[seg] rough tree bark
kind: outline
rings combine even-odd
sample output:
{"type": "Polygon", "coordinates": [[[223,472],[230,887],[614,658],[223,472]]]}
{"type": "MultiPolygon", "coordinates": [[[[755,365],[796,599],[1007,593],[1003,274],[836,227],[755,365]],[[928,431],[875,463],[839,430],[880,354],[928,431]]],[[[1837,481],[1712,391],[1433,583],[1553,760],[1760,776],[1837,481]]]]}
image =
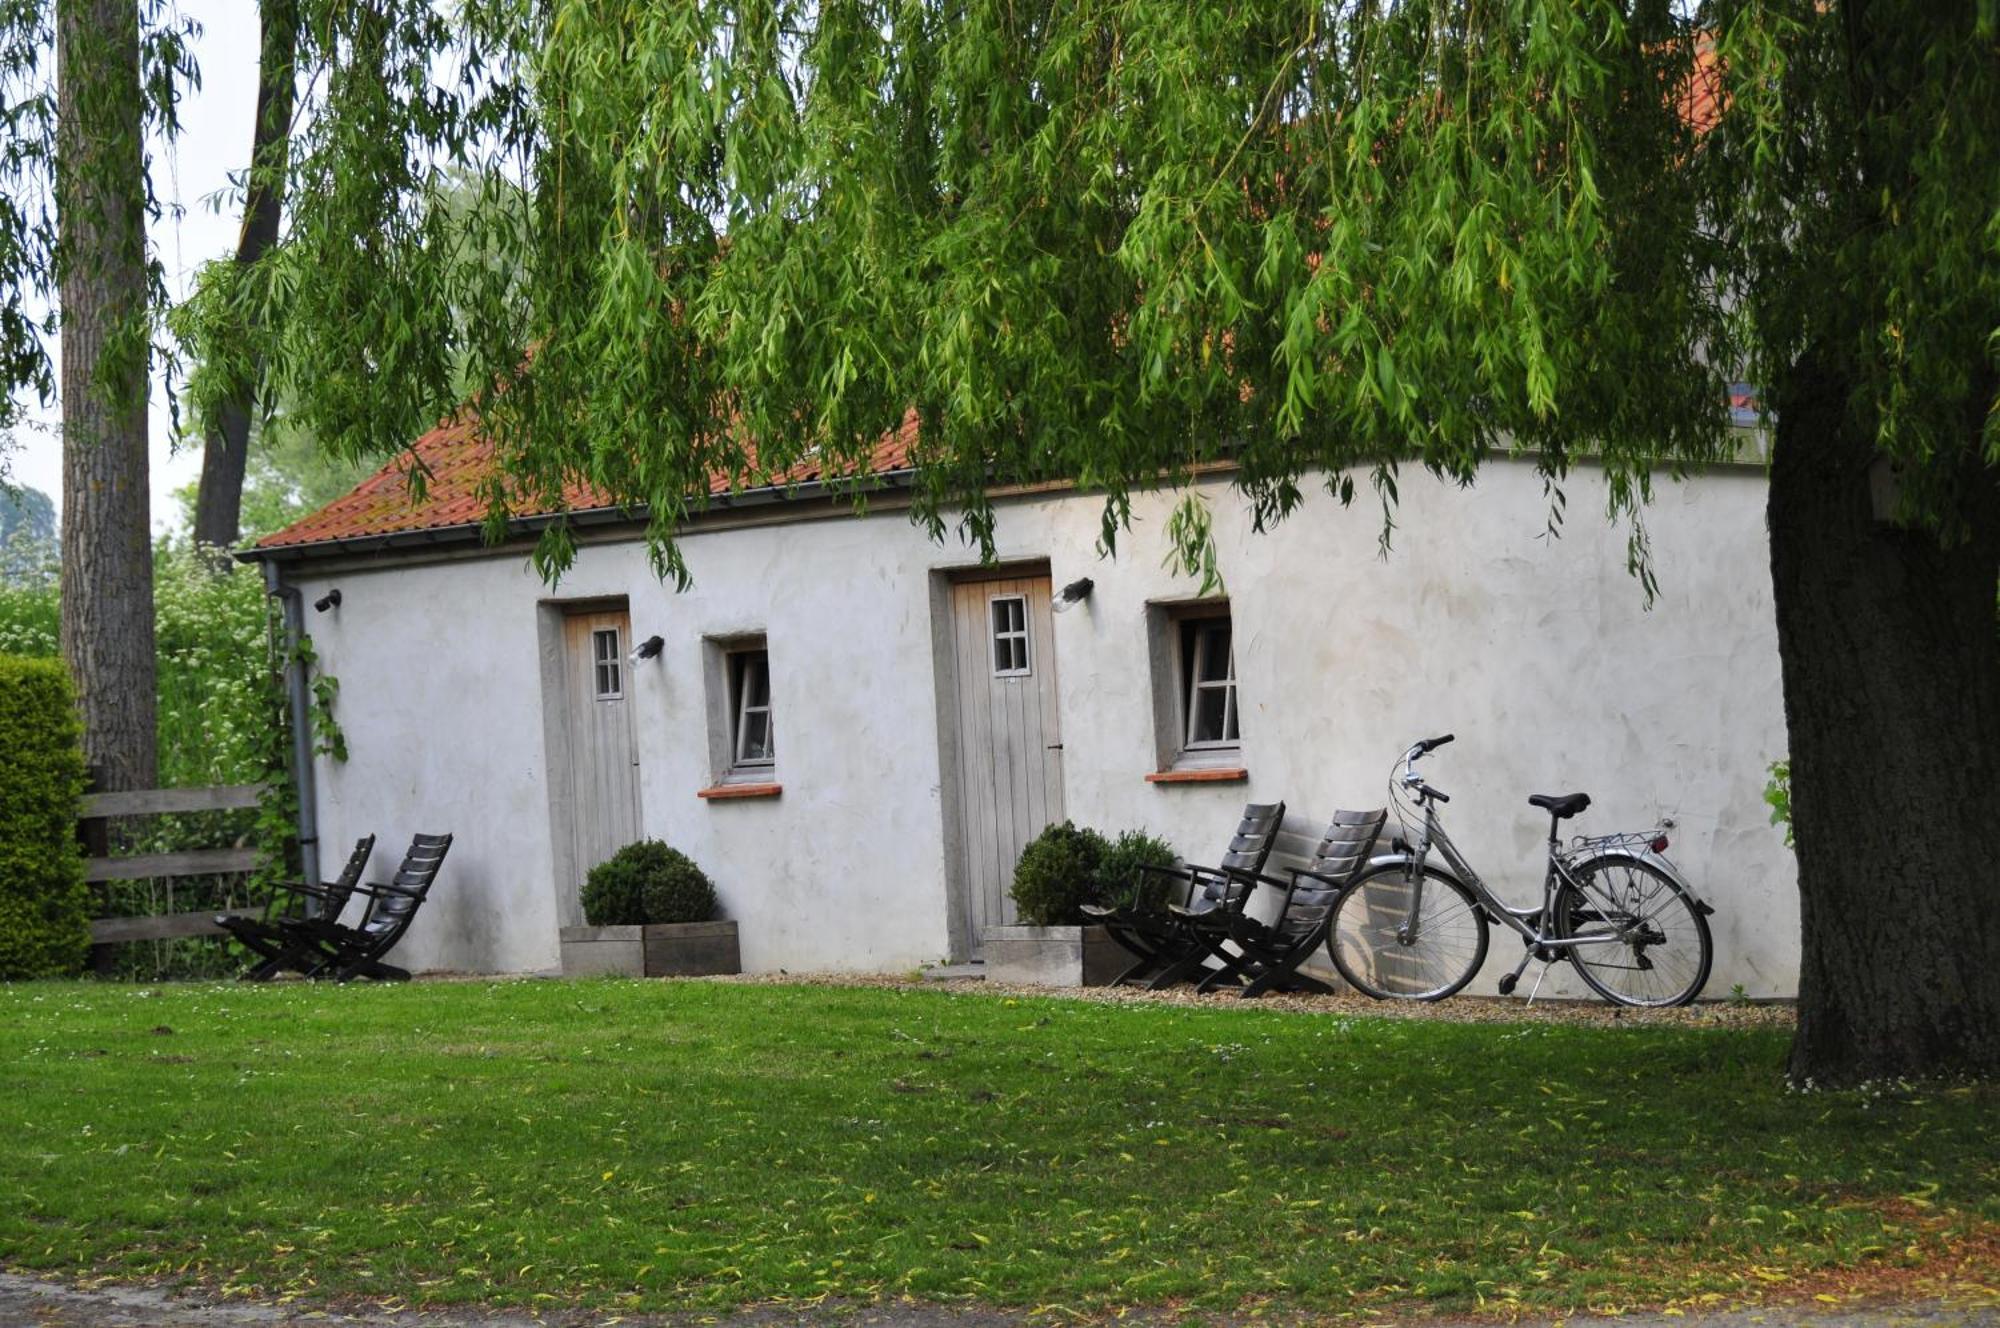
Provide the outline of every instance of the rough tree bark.
{"type": "Polygon", "coordinates": [[[2000,782],[2000,643],[1995,624],[1996,581],[2000,581],[2000,488],[1992,471],[1969,462],[1962,491],[1973,537],[1952,547],[1877,519],[1869,480],[1875,451],[1848,412],[1851,384],[1838,369],[1806,361],[1778,389],[1768,514],[1790,754],[1792,811],[1798,849],[1802,926],[1798,1030],[1789,1066],[1793,1078],[1835,1085],[1907,1075],[2000,1074],[2000,782]]]}
{"type": "Polygon", "coordinates": [[[155,670],[147,447],[148,343],[138,6],[132,0],[61,0],[57,8],[58,78],[58,176],[64,484],[61,541],[60,647],[78,691],[86,755],[106,789],[151,787],[156,773],[155,670]]]}
{"type": "MultiPolygon", "coordinates": [[[[243,219],[235,261],[239,269],[253,265],[277,240],[282,213],[290,127],[295,98],[294,64],[298,21],[296,0],[263,0],[257,107],[243,219]]],[[[192,535],[199,546],[228,547],[240,536],[241,504],[259,366],[255,364],[220,407],[205,433],[203,460],[192,535]]]]}

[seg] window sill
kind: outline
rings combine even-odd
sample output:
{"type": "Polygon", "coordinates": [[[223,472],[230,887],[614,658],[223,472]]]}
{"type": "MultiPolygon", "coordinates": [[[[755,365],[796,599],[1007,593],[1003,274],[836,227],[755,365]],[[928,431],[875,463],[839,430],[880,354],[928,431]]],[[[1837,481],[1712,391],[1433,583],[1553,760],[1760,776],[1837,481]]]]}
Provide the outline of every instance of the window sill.
{"type": "Polygon", "coordinates": [[[1147,782],[1156,784],[1246,783],[1248,777],[1247,767],[1212,767],[1205,768],[1170,769],[1148,773],[1145,777],[1147,782]]]}
{"type": "Polygon", "coordinates": [[[777,783],[719,784],[697,791],[697,797],[706,800],[726,800],[776,798],[782,793],[782,785],[777,783]]]}

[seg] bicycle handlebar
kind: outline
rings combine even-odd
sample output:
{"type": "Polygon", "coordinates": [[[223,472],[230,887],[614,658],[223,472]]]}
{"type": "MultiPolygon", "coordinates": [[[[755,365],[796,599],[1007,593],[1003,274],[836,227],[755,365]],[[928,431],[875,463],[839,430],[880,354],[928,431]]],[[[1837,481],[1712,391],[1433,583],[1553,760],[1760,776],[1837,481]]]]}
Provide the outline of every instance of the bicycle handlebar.
{"type": "Polygon", "coordinates": [[[1415,753],[1420,756],[1454,741],[1455,735],[1450,733],[1441,736],[1424,739],[1415,744],[1415,753]]]}

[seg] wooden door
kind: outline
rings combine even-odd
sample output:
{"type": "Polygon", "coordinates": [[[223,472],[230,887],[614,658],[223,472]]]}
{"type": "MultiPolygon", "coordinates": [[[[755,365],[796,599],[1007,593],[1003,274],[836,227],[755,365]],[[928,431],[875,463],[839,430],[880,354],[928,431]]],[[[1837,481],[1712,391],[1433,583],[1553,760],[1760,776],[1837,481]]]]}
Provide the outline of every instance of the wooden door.
{"type": "Polygon", "coordinates": [[[629,696],[631,681],[629,614],[621,610],[570,613],[564,617],[565,704],[569,771],[568,825],[574,878],[564,883],[559,896],[563,926],[583,922],[578,896],[587,871],[642,835],[638,763],[629,696]]]}
{"type": "Polygon", "coordinates": [[[1024,846],[1051,823],[1063,819],[1063,788],[1049,576],[1027,575],[1007,579],[960,582],[952,587],[956,688],[956,716],[959,760],[958,781],[964,896],[972,956],[981,954],[985,927],[1014,923],[1017,915],[1009,892],[1016,863],[1024,846]]]}

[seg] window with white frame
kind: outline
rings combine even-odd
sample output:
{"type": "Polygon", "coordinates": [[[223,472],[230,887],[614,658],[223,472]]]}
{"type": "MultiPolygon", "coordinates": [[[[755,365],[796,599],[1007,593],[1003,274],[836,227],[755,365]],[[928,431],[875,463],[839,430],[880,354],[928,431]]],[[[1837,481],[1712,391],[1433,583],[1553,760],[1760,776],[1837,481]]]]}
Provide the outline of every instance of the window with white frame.
{"type": "Polygon", "coordinates": [[[594,699],[602,701],[622,699],[622,655],[620,649],[620,632],[615,628],[593,630],[591,635],[594,687],[594,699]]]}
{"type": "Polygon", "coordinates": [[[1226,616],[1187,619],[1180,622],[1185,750],[1194,751],[1240,747],[1237,707],[1237,688],[1231,620],[1226,616]]]}
{"type": "Polygon", "coordinates": [[[1022,595],[997,595],[989,599],[993,669],[994,677],[1024,677],[1032,672],[1027,598],[1022,595]]]}
{"type": "Polygon", "coordinates": [[[1233,625],[1228,601],[1214,600],[1149,604],[1147,618],[1157,742],[1157,760],[1160,771],[1229,768],[1240,764],[1241,742],[1233,625]]]}
{"type": "Polygon", "coordinates": [[[715,785],[775,785],[776,739],[769,650],[763,634],[740,633],[703,638],[703,651],[706,682],[710,767],[715,785]]]}
{"type": "Polygon", "coordinates": [[[732,733],[732,769],[739,771],[767,771],[775,765],[775,736],[771,700],[768,649],[759,648],[728,651],[733,718],[732,733]]]}

